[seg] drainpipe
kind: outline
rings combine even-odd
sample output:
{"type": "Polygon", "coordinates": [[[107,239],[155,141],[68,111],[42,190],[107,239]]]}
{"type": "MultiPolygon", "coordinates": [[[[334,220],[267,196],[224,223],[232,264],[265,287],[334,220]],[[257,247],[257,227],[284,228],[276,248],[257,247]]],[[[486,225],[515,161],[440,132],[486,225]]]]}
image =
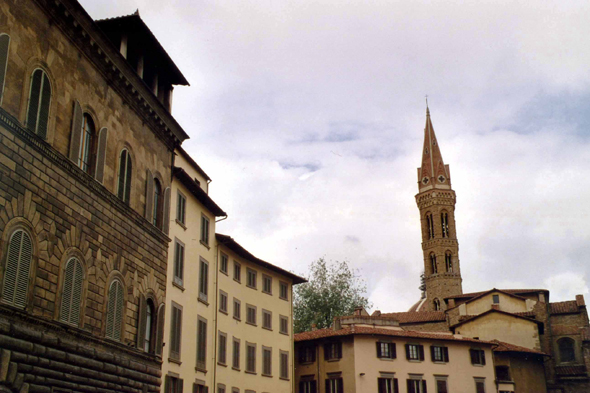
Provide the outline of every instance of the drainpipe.
{"type": "MultiPolygon", "coordinates": [[[[217,349],[218,327],[218,305],[219,287],[218,283],[219,265],[218,267],[219,259],[219,244],[216,240],[215,265],[216,272],[215,275],[215,297],[214,320],[214,335],[213,358],[213,382],[212,391],[215,392],[217,391],[216,384],[217,360],[217,355],[218,351],[217,349]]],[[[227,338],[226,340],[226,362],[227,360],[227,338]]]]}

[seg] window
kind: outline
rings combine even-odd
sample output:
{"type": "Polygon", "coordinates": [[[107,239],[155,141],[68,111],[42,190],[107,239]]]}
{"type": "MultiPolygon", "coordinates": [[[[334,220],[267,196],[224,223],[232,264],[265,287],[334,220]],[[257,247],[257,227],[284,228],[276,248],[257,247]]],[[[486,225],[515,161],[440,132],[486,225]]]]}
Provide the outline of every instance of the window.
{"type": "Polygon", "coordinates": [[[163,215],[163,198],[162,187],[159,180],[156,178],[154,178],[154,184],[153,207],[153,213],[152,217],[153,221],[153,225],[157,228],[162,229],[163,215]]]}
{"type": "Polygon", "coordinates": [[[436,274],[438,272],[437,268],[437,264],[436,255],[433,253],[431,253],[430,256],[430,260],[431,264],[432,274],[436,274]]]}
{"type": "Polygon", "coordinates": [[[80,145],[78,155],[78,160],[77,164],[82,170],[91,175],[93,175],[93,171],[96,160],[96,129],[93,121],[89,114],[85,113],[83,117],[82,127],[80,135],[80,145]]]}
{"type": "Polygon", "coordinates": [[[172,302],[171,313],[170,345],[170,349],[169,358],[179,361],[181,353],[181,344],[182,322],[182,306],[172,302]]]}
{"type": "Polygon", "coordinates": [[[280,291],[279,296],[281,299],[288,300],[288,288],[289,288],[288,284],[284,282],[280,282],[280,291]]]}
{"type": "Polygon", "coordinates": [[[20,308],[26,308],[32,260],[33,245],[30,237],[24,230],[20,229],[14,232],[10,237],[5,265],[4,278],[2,289],[2,302],[13,305],[20,308]]]}
{"type": "Polygon", "coordinates": [[[407,344],[405,345],[406,353],[406,359],[408,360],[419,361],[423,361],[424,359],[424,350],[423,345],[417,344],[407,344]]]}
{"type": "Polygon", "coordinates": [[[439,299],[434,299],[433,303],[433,307],[435,311],[440,311],[441,309],[440,303],[439,299]]]}
{"type": "Polygon", "coordinates": [[[0,104],[2,101],[2,99],[6,74],[7,65],[8,61],[9,49],[10,37],[6,34],[0,34],[0,104]]]}
{"type": "Polygon", "coordinates": [[[435,376],[436,389],[436,393],[448,393],[448,386],[447,377],[445,376],[435,376]]]}
{"type": "Polygon", "coordinates": [[[280,351],[280,378],[283,379],[289,379],[289,353],[285,351],[280,351]]]}
{"type": "Polygon", "coordinates": [[[232,393],[238,393],[240,392],[239,388],[233,387],[232,389],[232,393]]]}
{"type": "Polygon", "coordinates": [[[410,393],[426,393],[427,391],[427,385],[426,380],[424,380],[420,378],[412,378],[407,380],[407,392],[410,393]]]}
{"type": "Polygon", "coordinates": [[[433,218],[431,213],[427,213],[426,216],[427,229],[428,239],[433,239],[434,237],[434,227],[433,218]]]}
{"type": "Polygon", "coordinates": [[[36,69],[31,76],[31,81],[30,90],[26,120],[26,125],[28,129],[44,139],[47,137],[47,131],[48,127],[50,103],[52,94],[49,79],[46,73],[40,69],[36,69]]]}
{"type": "Polygon", "coordinates": [[[326,384],[325,389],[326,393],[342,393],[344,392],[343,387],[343,381],[342,377],[331,377],[325,380],[326,384]]]}
{"type": "Polygon", "coordinates": [[[197,324],[197,364],[196,368],[200,370],[206,370],[206,361],[207,339],[207,320],[199,316],[197,324]]]}
{"type": "Polygon", "coordinates": [[[495,367],[496,373],[496,377],[498,381],[511,381],[509,366],[497,366],[495,367]]]}
{"type": "MultiPolygon", "coordinates": [[[[155,330],[156,322],[155,307],[152,299],[147,299],[145,305],[145,318],[143,323],[138,326],[142,328],[144,333],[142,346],[145,352],[152,353],[155,349],[155,330]]],[[[141,312],[140,315],[141,318],[141,312]]]]}
{"type": "Polygon", "coordinates": [[[233,340],[233,344],[232,363],[232,367],[237,370],[241,369],[240,368],[240,340],[234,337],[233,340]]]}
{"type": "Polygon", "coordinates": [[[394,378],[393,374],[386,373],[382,373],[378,379],[378,393],[399,393],[398,383],[398,379],[394,378]]]}
{"type": "Polygon", "coordinates": [[[228,310],[227,308],[228,304],[227,305],[228,298],[228,294],[223,291],[220,290],[219,293],[220,302],[219,303],[219,311],[225,313],[223,314],[227,314],[228,310]]]}
{"type": "Polygon", "coordinates": [[[272,328],[272,312],[267,310],[262,309],[262,315],[263,319],[262,322],[262,326],[263,328],[271,330],[272,328]]]}
{"type": "Polygon", "coordinates": [[[273,375],[272,374],[272,349],[268,347],[262,346],[262,375],[269,376],[273,375]]]}
{"type": "Polygon", "coordinates": [[[343,357],[342,356],[342,346],[340,342],[332,342],[324,344],[324,356],[325,360],[338,360],[343,357]]]}
{"type": "Polygon", "coordinates": [[[249,268],[247,268],[247,285],[248,287],[256,289],[257,287],[257,272],[249,268]]]}
{"type": "Polygon", "coordinates": [[[315,362],[316,354],[316,350],[314,346],[300,346],[298,349],[298,360],[300,364],[312,363],[315,362]]]}
{"type": "Polygon", "coordinates": [[[241,320],[241,302],[237,299],[234,298],[233,303],[233,308],[234,306],[233,313],[233,317],[238,320],[241,320]]]}
{"type": "Polygon", "coordinates": [[[493,300],[493,304],[499,304],[500,302],[499,295],[495,294],[493,296],[492,294],[493,300]]]}
{"type": "Polygon", "coordinates": [[[253,373],[257,372],[256,371],[256,344],[246,342],[246,372],[253,373]]]}
{"type": "Polygon", "coordinates": [[[174,270],[173,283],[177,285],[182,287],[183,285],[184,258],[185,249],[184,244],[177,239],[175,239],[175,249],[174,270]]]}
{"type": "Polygon", "coordinates": [[[176,220],[180,223],[184,225],[186,224],[186,197],[179,191],[178,190],[177,199],[177,209],[176,220]]]}
{"type": "Polygon", "coordinates": [[[238,262],[234,261],[234,280],[241,282],[241,266],[238,262]]]}
{"type": "Polygon", "coordinates": [[[476,365],[484,365],[486,364],[485,359],[485,354],[484,350],[478,349],[470,349],[471,364],[476,365]]]}
{"type": "Polygon", "coordinates": [[[183,393],[183,380],[173,376],[167,375],[165,378],[165,385],[164,389],[165,393],[183,393]]]}
{"type": "Polygon", "coordinates": [[[445,255],[445,259],[446,271],[450,273],[453,272],[452,255],[450,251],[446,251],[445,255]]]}
{"type": "Polygon", "coordinates": [[[257,311],[256,306],[254,306],[247,304],[246,307],[247,313],[247,317],[246,322],[253,325],[256,325],[256,317],[257,311]]]}
{"type": "Polygon", "coordinates": [[[120,154],[119,168],[118,175],[118,187],[117,196],[126,203],[129,204],[130,200],[130,195],[132,172],[132,163],[130,155],[127,149],[123,149],[120,154]]]}
{"type": "Polygon", "coordinates": [[[483,378],[474,378],[475,383],[476,387],[476,393],[485,393],[485,379],[483,378]]]}
{"type": "Polygon", "coordinates": [[[558,340],[559,356],[559,360],[561,363],[570,362],[575,362],[575,342],[572,338],[565,337],[558,340]]]}
{"type": "Polygon", "coordinates": [[[209,219],[203,215],[202,214],[201,221],[201,235],[200,242],[207,246],[209,245],[209,219]]]}
{"type": "Polygon", "coordinates": [[[204,381],[198,381],[193,384],[193,393],[208,393],[208,387],[206,386],[204,381]]]}
{"type": "Polygon", "coordinates": [[[441,214],[441,218],[442,236],[444,238],[449,237],[449,232],[448,217],[448,213],[446,212],[442,212],[441,214]]]}
{"type": "Polygon", "coordinates": [[[199,299],[203,300],[203,301],[207,302],[208,298],[208,266],[209,268],[208,262],[201,258],[200,261],[200,267],[199,272],[200,270],[199,283],[199,299]]]}
{"type": "Polygon", "coordinates": [[[272,279],[270,276],[264,275],[263,276],[263,287],[262,291],[265,293],[270,294],[272,294],[272,279]]]}
{"type": "Polygon", "coordinates": [[[278,318],[280,318],[280,321],[279,332],[283,334],[288,334],[289,332],[289,320],[287,316],[282,316],[282,315],[278,318]]]}
{"type": "Polygon", "coordinates": [[[431,345],[433,346],[430,347],[431,351],[431,360],[434,362],[449,362],[448,349],[447,347],[431,345]]]}
{"type": "Polygon", "coordinates": [[[317,393],[317,381],[313,380],[306,380],[304,381],[300,381],[299,384],[299,393],[317,393]]]}
{"type": "Polygon", "coordinates": [[[226,389],[225,385],[221,384],[218,384],[217,389],[217,393],[226,393],[226,389]]]}
{"type": "Polygon", "coordinates": [[[391,359],[395,359],[396,357],[396,347],[395,343],[391,342],[378,342],[376,343],[377,349],[377,357],[380,358],[391,359]]]}
{"type": "Polygon", "coordinates": [[[227,275],[228,273],[228,256],[224,254],[221,254],[220,271],[225,274],[227,275]]]}
{"type": "Polygon", "coordinates": [[[218,362],[224,365],[226,364],[227,358],[226,353],[227,355],[227,336],[224,332],[219,332],[218,343],[218,362]]]}
{"type": "Polygon", "coordinates": [[[105,330],[106,337],[116,340],[121,340],[121,333],[123,321],[124,291],[123,286],[119,280],[115,279],[112,282],[109,288],[106,321],[106,332],[105,330]]]}

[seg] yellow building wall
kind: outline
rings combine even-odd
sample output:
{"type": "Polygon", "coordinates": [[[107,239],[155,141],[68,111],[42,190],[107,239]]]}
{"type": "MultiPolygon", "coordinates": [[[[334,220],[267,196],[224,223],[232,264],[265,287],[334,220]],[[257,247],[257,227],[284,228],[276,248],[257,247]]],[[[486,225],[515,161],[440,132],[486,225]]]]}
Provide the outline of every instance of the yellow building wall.
{"type": "MultiPolygon", "coordinates": [[[[218,365],[216,379],[216,389],[218,384],[224,384],[227,392],[231,392],[231,387],[238,387],[240,391],[251,390],[258,392],[293,392],[293,343],[292,320],[292,280],[284,276],[238,256],[226,247],[220,244],[218,248],[218,258],[223,254],[228,255],[228,270],[227,274],[217,270],[219,289],[227,293],[228,297],[228,315],[218,311],[218,330],[227,334],[227,366],[218,365]],[[256,374],[246,373],[246,342],[256,343],[256,374]],[[272,377],[262,376],[262,346],[272,348],[272,377]],[[279,356],[281,350],[289,353],[289,380],[280,379],[280,363],[279,356]],[[240,370],[232,369],[233,343],[234,337],[240,340],[240,370]],[[256,306],[256,326],[246,323],[246,304],[256,306]],[[262,308],[272,312],[272,330],[264,329],[262,325],[262,308]],[[247,286],[247,267],[257,272],[257,285],[256,289],[247,286]],[[268,294],[262,291],[263,286],[263,274],[272,277],[272,294],[268,294]],[[233,298],[240,300],[241,304],[241,321],[234,319],[233,314],[233,298]],[[279,281],[287,282],[288,286],[288,300],[279,299],[279,281]],[[279,332],[280,315],[288,317],[288,334],[283,334],[279,332]],[[234,280],[234,262],[241,264],[241,282],[234,280]]],[[[219,309],[219,301],[215,309],[219,309]]]]}
{"type": "Polygon", "coordinates": [[[493,302],[493,295],[499,295],[499,309],[503,311],[512,313],[529,311],[526,306],[526,299],[520,299],[510,296],[497,292],[499,293],[491,293],[473,301],[465,304],[467,315],[478,315],[491,309],[493,302]]]}
{"type": "Polygon", "coordinates": [[[193,167],[183,156],[182,154],[177,151],[176,152],[174,167],[179,167],[185,170],[192,178],[197,180],[200,184],[200,186],[204,191],[208,193],[208,185],[207,181],[200,172],[193,167]]]}
{"type": "Polygon", "coordinates": [[[468,337],[477,337],[482,340],[491,340],[495,339],[512,344],[521,346],[532,349],[540,350],[540,343],[537,324],[535,322],[516,317],[495,312],[491,313],[465,323],[456,328],[456,333],[468,337]]]}

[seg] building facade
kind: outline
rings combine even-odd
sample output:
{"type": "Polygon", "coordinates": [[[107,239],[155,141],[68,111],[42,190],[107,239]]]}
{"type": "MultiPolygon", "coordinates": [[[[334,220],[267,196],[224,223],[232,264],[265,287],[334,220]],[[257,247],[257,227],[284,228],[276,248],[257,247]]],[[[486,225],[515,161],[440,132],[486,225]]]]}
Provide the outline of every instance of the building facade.
{"type": "Polygon", "coordinates": [[[168,243],[168,218],[173,151],[187,136],[170,114],[169,99],[173,84],[188,84],[138,16],[134,27],[135,37],[127,39],[124,22],[116,32],[91,19],[76,1],[6,0],[0,6],[0,385],[1,392],[62,392],[85,391],[118,392],[158,392],[160,388],[168,243]],[[127,57],[129,48],[144,55],[143,76],[127,57]],[[146,304],[151,305],[151,333],[146,337],[146,304]],[[146,76],[150,77],[152,88],[148,87],[146,76]]]}

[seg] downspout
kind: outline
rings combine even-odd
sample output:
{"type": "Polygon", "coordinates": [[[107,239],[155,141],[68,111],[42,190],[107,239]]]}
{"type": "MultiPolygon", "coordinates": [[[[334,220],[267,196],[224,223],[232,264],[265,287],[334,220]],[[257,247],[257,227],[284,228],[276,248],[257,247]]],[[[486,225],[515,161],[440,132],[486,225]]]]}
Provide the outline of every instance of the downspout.
{"type": "MultiPolygon", "coordinates": [[[[215,297],[214,320],[214,337],[213,360],[214,360],[213,367],[213,382],[212,391],[215,392],[216,390],[217,356],[218,352],[217,348],[218,328],[218,304],[219,288],[218,279],[219,269],[218,265],[219,261],[219,244],[216,240],[215,265],[216,272],[215,277],[215,286],[214,284],[215,292],[215,297]]],[[[227,338],[226,340],[226,359],[227,357],[227,338]]]]}
{"type": "Polygon", "coordinates": [[[322,384],[320,382],[320,354],[319,352],[320,344],[318,341],[318,345],[316,347],[316,351],[317,371],[317,389],[319,393],[321,393],[321,386],[322,384]]]}
{"type": "Polygon", "coordinates": [[[220,219],[215,221],[215,223],[221,222],[222,221],[228,218],[228,216],[226,215],[224,216],[220,219]]]}

